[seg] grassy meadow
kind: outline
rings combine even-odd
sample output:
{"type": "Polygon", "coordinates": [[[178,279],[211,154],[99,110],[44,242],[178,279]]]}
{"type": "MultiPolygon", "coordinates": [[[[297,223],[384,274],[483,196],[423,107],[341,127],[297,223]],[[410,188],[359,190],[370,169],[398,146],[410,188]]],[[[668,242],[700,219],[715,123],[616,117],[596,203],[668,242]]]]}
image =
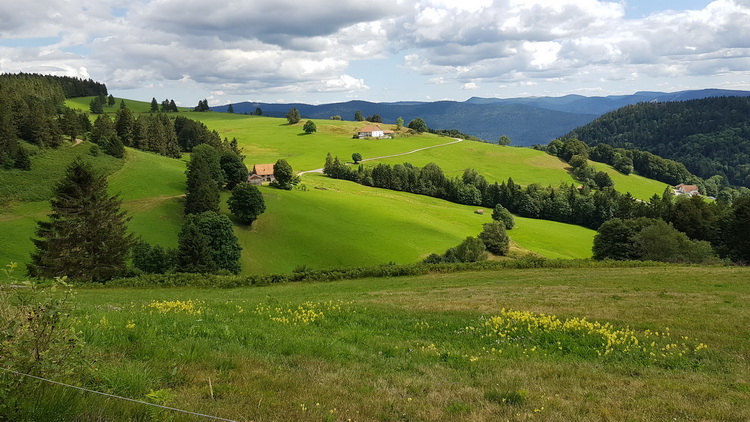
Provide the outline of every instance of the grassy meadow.
{"type": "MultiPolygon", "coordinates": [[[[441,253],[467,236],[478,234],[490,217],[474,214],[476,207],[463,206],[432,198],[365,187],[350,182],[331,180],[316,173],[301,177],[308,190],[289,192],[263,187],[268,210],[252,227],[236,225],[235,232],[244,248],[242,260],[244,274],[288,272],[299,266],[317,268],[415,262],[432,253],[441,253]]],[[[406,136],[391,140],[358,140],[350,137],[362,123],[335,121],[318,121],[319,133],[301,136],[301,125],[287,125],[284,119],[216,113],[185,112],[185,116],[198,118],[227,137],[237,136],[248,157],[245,163],[271,162],[286,156],[297,170],[320,168],[328,151],[346,158],[356,151],[368,157],[405,152],[453,141],[432,135],[406,136]]],[[[104,155],[89,158],[109,175],[110,191],[121,196],[124,208],[132,215],[130,229],[149,243],[175,247],[182,219],[185,159],[176,160],[128,148],[126,160],[116,160],[104,155]]],[[[2,187],[20,192],[17,203],[0,211],[0,262],[28,262],[36,220],[45,219],[51,187],[74,156],[87,153],[92,145],[84,143],[79,146],[43,153],[35,158],[32,172],[11,171],[0,175],[9,179],[2,187]]],[[[435,148],[399,158],[406,159],[445,149],[448,153],[434,157],[447,170],[459,173],[462,160],[472,161],[486,154],[493,162],[507,161],[511,169],[503,177],[517,171],[524,182],[540,178],[551,181],[559,174],[569,178],[557,159],[530,149],[508,148],[466,141],[458,144],[435,148]]],[[[514,254],[532,252],[552,258],[584,258],[589,256],[594,232],[584,228],[547,221],[519,219],[522,223],[511,233],[514,254]]],[[[68,105],[85,109],[90,99],[68,99],[68,105]]],[[[149,104],[126,100],[126,105],[147,113],[149,104]]]]}
{"type": "MultiPolygon", "coordinates": [[[[358,266],[375,265],[392,261],[402,264],[419,261],[431,253],[442,253],[461,242],[466,236],[476,236],[482,229],[482,224],[491,221],[490,213],[476,214],[477,207],[461,205],[430,197],[363,186],[352,182],[330,179],[317,173],[303,176],[306,191],[282,191],[268,187],[261,188],[268,210],[249,228],[240,225],[235,231],[245,248],[242,259],[244,271],[254,274],[288,272],[303,265],[316,269],[340,266],[358,266]]],[[[552,258],[590,258],[594,231],[582,227],[543,220],[519,218],[515,228],[509,232],[518,252],[531,251],[552,258]]]]}
{"type": "MultiPolygon", "coordinates": [[[[658,267],[654,268],[590,268],[509,270],[331,282],[287,284],[222,290],[189,288],[155,289],[112,288],[78,290],[75,328],[82,332],[91,367],[75,376],[88,387],[125,396],[235,420],[364,421],[490,420],[577,421],[623,420],[660,421],[670,420],[742,421],[750,414],[749,326],[750,272],[747,268],[658,267]]],[[[37,388],[32,419],[70,419],[193,420],[182,415],[54,387],[37,388]]]]}

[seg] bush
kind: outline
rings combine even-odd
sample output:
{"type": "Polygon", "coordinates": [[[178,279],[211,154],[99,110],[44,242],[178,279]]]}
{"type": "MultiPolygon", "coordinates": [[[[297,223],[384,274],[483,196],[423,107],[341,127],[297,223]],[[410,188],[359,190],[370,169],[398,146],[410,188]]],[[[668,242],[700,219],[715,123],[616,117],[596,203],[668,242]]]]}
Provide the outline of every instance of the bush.
{"type": "Polygon", "coordinates": [[[146,242],[141,241],[134,246],[132,251],[133,257],[133,266],[145,273],[160,274],[174,272],[177,262],[177,253],[176,249],[168,249],[158,245],[153,246],[146,242]]]}
{"type": "MultiPolygon", "coordinates": [[[[59,380],[72,373],[80,374],[81,370],[85,365],[81,357],[82,341],[78,337],[69,314],[72,309],[74,293],[64,278],[57,278],[52,287],[42,288],[33,283],[27,282],[20,284],[0,284],[0,367],[17,372],[59,380]]],[[[4,374],[0,379],[0,419],[17,420],[26,419],[18,414],[23,403],[27,402],[37,387],[36,382],[30,382],[28,378],[4,374]]],[[[16,267],[16,263],[11,263],[5,271],[7,277],[13,282],[12,274],[16,267]]]]}
{"type": "Polygon", "coordinates": [[[708,241],[690,240],[687,235],[679,231],[664,221],[658,220],[653,224],[642,229],[638,234],[633,237],[633,242],[637,251],[639,259],[675,263],[694,263],[698,264],[716,261],[717,257],[708,241]]]}
{"type": "Polygon", "coordinates": [[[470,236],[457,246],[446,251],[444,258],[444,262],[472,262],[483,261],[487,259],[487,250],[483,241],[477,237],[472,237],[470,236]]]}

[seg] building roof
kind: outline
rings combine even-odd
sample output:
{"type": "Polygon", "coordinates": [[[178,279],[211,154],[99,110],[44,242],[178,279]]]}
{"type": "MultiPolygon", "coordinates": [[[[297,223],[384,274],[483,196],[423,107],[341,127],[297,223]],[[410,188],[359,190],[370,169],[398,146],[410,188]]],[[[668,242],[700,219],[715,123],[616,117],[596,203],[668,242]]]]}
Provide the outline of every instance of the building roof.
{"type": "Polygon", "coordinates": [[[384,134],[395,134],[395,132],[391,130],[383,130],[384,134]]]}
{"type": "Polygon", "coordinates": [[[370,133],[378,131],[383,131],[382,129],[376,126],[366,126],[359,130],[359,133],[370,133]]]}
{"type": "Polygon", "coordinates": [[[674,187],[676,188],[683,191],[684,192],[696,192],[699,190],[697,185],[690,185],[680,184],[674,187]]]}
{"type": "Polygon", "coordinates": [[[259,175],[273,175],[274,169],[274,164],[255,164],[253,167],[253,173],[259,175]]]}

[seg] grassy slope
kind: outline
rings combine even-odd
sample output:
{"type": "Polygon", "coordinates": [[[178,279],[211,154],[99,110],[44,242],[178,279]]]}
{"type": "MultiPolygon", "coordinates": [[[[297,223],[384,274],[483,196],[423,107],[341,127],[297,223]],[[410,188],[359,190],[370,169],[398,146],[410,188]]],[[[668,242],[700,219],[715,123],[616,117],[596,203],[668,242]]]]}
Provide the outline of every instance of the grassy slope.
{"type": "MultiPolygon", "coordinates": [[[[175,247],[182,217],[182,204],[179,198],[184,194],[184,162],[128,148],[127,160],[123,163],[108,156],[89,157],[100,170],[108,169],[114,170],[113,165],[117,163],[123,166],[109,176],[110,193],[120,194],[124,202],[122,207],[133,216],[129,226],[133,232],[150,242],[175,247]]],[[[36,226],[35,221],[45,219],[49,209],[49,201],[40,201],[15,203],[0,212],[0,262],[27,262],[33,247],[31,240],[36,226]]],[[[87,152],[91,144],[84,143],[74,148],[69,148],[39,159],[46,160],[55,165],[34,165],[31,174],[25,173],[25,178],[19,180],[18,184],[22,185],[31,183],[27,189],[34,198],[49,198],[52,185],[62,177],[65,168],[73,158],[72,152],[87,152]],[[37,180],[46,180],[45,189],[33,190],[37,180]]],[[[0,177],[5,174],[0,171],[0,177]]]]}
{"type": "MultiPolygon", "coordinates": [[[[314,120],[319,132],[308,135],[303,132],[304,121],[294,125],[288,125],[285,119],[207,112],[209,113],[190,113],[189,117],[202,121],[210,128],[218,130],[222,137],[236,137],[242,146],[247,157],[245,161],[250,168],[257,163],[273,163],[280,158],[287,159],[295,171],[305,171],[323,167],[327,152],[337,156],[343,161],[351,160],[351,155],[357,151],[365,157],[379,156],[410,151],[419,148],[446,143],[452,140],[431,135],[413,136],[405,136],[389,140],[368,140],[352,139],[352,135],[366,124],[361,122],[322,120],[314,120]]],[[[384,127],[395,127],[392,125],[380,125],[384,127]]]]}
{"type": "MultiPolygon", "coordinates": [[[[285,192],[264,188],[269,210],[249,229],[238,225],[235,230],[244,246],[243,263],[245,273],[289,271],[301,264],[317,268],[342,265],[369,265],[392,261],[403,263],[416,261],[433,252],[440,253],[469,235],[476,235],[481,229],[481,223],[490,218],[472,214],[473,209],[424,197],[363,187],[349,182],[327,180],[317,175],[307,175],[302,178],[311,189],[307,192],[285,192]],[[326,191],[311,188],[317,185],[331,189],[326,191]]],[[[452,140],[431,135],[403,137],[391,140],[355,140],[350,137],[362,123],[318,120],[319,133],[301,136],[301,124],[290,126],[282,119],[215,113],[185,112],[185,116],[200,119],[223,136],[238,138],[248,157],[245,163],[272,162],[281,157],[287,158],[298,171],[321,167],[327,151],[346,159],[354,152],[360,152],[365,158],[404,152],[452,140]]],[[[111,191],[122,195],[124,206],[132,215],[131,230],[148,241],[166,246],[175,246],[182,216],[180,196],[184,193],[184,162],[131,150],[124,167],[110,177],[111,191]]],[[[504,180],[511,176],[519,183],[557,184],[574,182],[557,158],[530,149],[506,147],[466,141],[461,143],[386,160],[395,163],[407,161],[420,166],[434,160],[450,174],[459,174],[468,163],[491,180],[504,180]]],[[[594,231],[552,222],[519,218],[519,225],[510,235],[517,246],[552,258],[589,257],[594,231]]],[[[45,203],[0,214],[0,237],[19,240],[0,247],[0,260],[24,262],[33,245],[27,240],[33,235],[34,219],[42,219],[48,207],[45,203]]],[[[126,104],[137,111],[148,111],[148,103],[126,100],[126,104]]],[[[635,176],[630,176],[635,182],[634,194],[650,190],[635,176]]],[[[68,105],[87,108],[89,98],[68,100],[68,105]]],[[[58,173],[68,164],[63,160],[58,160],[58,173]]],[[[45,172],[45,177],[52,177],[53,172],[45,172]]]]}
{"type": "Polygon", "coordinates": [[[622,193],[630,192],[633,197],[644,200],[649,200],[655,194],[660,197],[668,186],[667,184],[632,173],[629,175],[625,175],[619,172],[609,165],[604,163],[589,161],[589,165],[598,171],[604,171],[608,173],[615,184],[615,188],[622,193]]]}
{"type": "MultiPolygon", "coordinates": [[[[119,98],[115,98],[116,102],[112,107],[104,105],[104,113],[114,113],[119,109],[121,100],[124,100],[127,107],[132,111],[136,113],[146,113],[150,112],[150,102],[146,102],[119,98]]],[[[81,97],[77,98],[66,99],[66,106],[73,108],[77,108],[89,112],[91,100],[95,97],[81,97]]],[[[182,111],[187,111],[191,108],[183,107],[177,107],[182,111]]],[[[160,105],[162,100],[157,99],[160,105]]]]}
{"type": "Polygon", "coordinates": [[[66,141],[60,148],[53,150],[46,150],[32,157],[32,170],[28,171],[12,169],[0,171],[0,212],[2,212],[2,207],[12,201],[24,202],[45,201],[50,198],[53,187],[63,177],[66,169],[76,158],[80,157],[91,163],[96,170],[107,174],[111,174],[123,165],[123,161],[104,154],[94,157],[90,155],[91,144],[74,145],[66,141]]]}
{"type": "MultiPolygon", "coordinates": [[[[226,290],[176,289],[99,289],[78,291],[78,312],[88,351],[98,358],[94,387],[140,399],[152,390],[166,389],[172,394],[168,405],[228,418],[254,420],[481,420],[586,421],[745,420],[750,411],[750,390],[747,339],[750,334],[748,268],[673,267],[620,269],[532,269],[296,284],[226,290]],[[673,367],[556,353],[549,355],[532,351],[511,353],[512,345],[495,344],[506,353],[487,353],[465,327],[481,325],[483,316],[496,315],[502,307],[570,317],[583,317],[639,330],[670,331],[673,341],[709,345],[688,367],[673,367]],[[323,319],[309,325],[294,326],[269,320],[275,308],[295,310],[298,303],[348,301],[341,312],[325,310],[323,319]],[[153,301],[194,300],[204,314],[160,313],[144,307],[153,301]],[[517,398],[520,391],[525,397],[504,403],[501,397],[517,398]],[[270,306],[270,310],[256,313],[256,305],[270,306]]],[[[101,419],[101,414],[140,419],[146,411],[139,407],[71,392],[58,412],[86,412],[101,419]]]]}
{"type": "MultiPolygon", "coordinates": [[[[321,175],[306,175],[303,180],[308,191],[280,191],[266,186],[262,190],[268,210],[253,224],[252,229],[239,228],[236,232],[245,246],[243,254],[243,268],[252,273],[289,272],[298,265],[307,265],[314,268],[342,266],[372,265],[389,262],[408,263],[422,259],[431,253],[440,253],[457,244],[467,236],[476,236],[481,230],[481,224],[491,221],[489,214],[481,215],[475,214],[476,207],[464,206],[429,197],[362,186],[351,182],[328,179],[321,175]]],[[[583,258],[590,257],[594,231],[580,227],[541,220],[518,218],[517,227],[509,233],[518,246],[554,258],[583,258]]]]}

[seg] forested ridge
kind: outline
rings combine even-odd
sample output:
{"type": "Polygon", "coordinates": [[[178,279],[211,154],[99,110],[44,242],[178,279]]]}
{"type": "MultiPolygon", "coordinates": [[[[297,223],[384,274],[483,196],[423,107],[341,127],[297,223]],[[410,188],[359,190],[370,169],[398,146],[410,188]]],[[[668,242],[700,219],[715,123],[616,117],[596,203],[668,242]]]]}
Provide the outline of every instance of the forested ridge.
{"type": "Polygon", "coordinates": [[[705,179],[719,174],[730,184],[750,187],[750,97],[718,97],[678,102],[643,103],[627,106],[602,116],[591,123],[571,131],[564,138],[577,138],[592,146],[603,143],[619,148],[643,150],[684,163],[689,171],[705,179]]]}

